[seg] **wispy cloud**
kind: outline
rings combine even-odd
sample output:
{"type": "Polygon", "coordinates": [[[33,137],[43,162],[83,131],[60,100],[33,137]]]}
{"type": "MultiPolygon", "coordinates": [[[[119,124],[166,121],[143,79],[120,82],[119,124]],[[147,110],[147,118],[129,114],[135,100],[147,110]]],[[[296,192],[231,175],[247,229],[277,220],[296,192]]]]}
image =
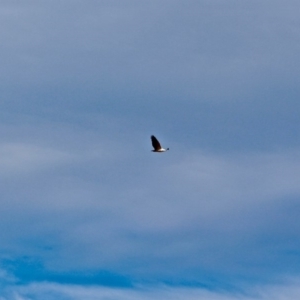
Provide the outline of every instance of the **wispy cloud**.
{"type": "Polygon", "coordinates": [[[59,151],[55,149],[43,148],[39,146],[29,144],[13,143],[2,143],[0,146],[0,165],[2,176],[11,175],[16,175],[22,173],[28,173],[39,170],[51,167],[68,162],[72,159],[72,155],[59,151]]]}
{"type": "Polygon", "coordinates": [[[16,258],[25,255],[42,257],[44,268],[53,272],[68,272],[72,270],[91,270],[92,273],[102,269],[151,280],[155,278],[179,281],[183,280],[207,283],[207,279],[216,271],[227,283],[247,277],[263,280],[273,277],[284,276],[287,271],[297,271],[295,255],[285,254],[295,251],[299,248],[297,236],[300,229],[297,214],[299,207],[297,199],[300,192],[296,179],[300,176],[300,159],[297,150],[283,153],[230,155],[214,155],[202,153],[191,153],[168,158],[158,157],[143,162],[143,157],[138,157],[130,151],[120,160],[116,154],[116,160],[106,160],[104,166],[102,159],[75,161],[64,167],[60,166],[44,179],[43,172],[29,180],[24,187],[11,199],[10,187],[2,188],[4,195],[9,194],[10,198],[5,201],[5,211],[1,218],[2,228],[10,227],[10,231],[1,233],[3,248],[11,249],[16,258]],[[107,171],[107,176],[98,180],[91,180],[90,169],[92,163],[94,172],[107,171]],[[6,215],[14,215],[19,221],[14,226],[6,215]],[[119,188],[109,188],[117,179],[119,188]],[[143,177],[138,171],[143,164],[143,177]],[[281,270],[274,270],[274,265],[279,265],[281,270]],[[132,174],[129,181],[126,176],[128,172],[132,174]],[[22,233],[17,229],[22,225],[22,233]],[[109,174],[113,165],[114,172],[109,174]],[[35,192],[29,192],[35,187],[35,192]]]}
{"type": "MultiPolygon", "coordinates": [[[[15,286],[15,297],[31,298],[33,294],[23,294],[34,286],[41,290],[68,289],[94,291],[97,287],[80,287],[81,279],[95,276],[102,271],[143,282],[173,283],[172,297],[184,297],[176,286],[194,283],[211,287],[219,287],[242,282],[262,283],[300,274],[299,216],[300,141],[299,130],[299,1],[225,1],[137,1],[43,1],[31,0],[23,3],[4,1],[0,3],[0,64],[1,109],[0,114],[0,203],[0,260],[8,259],[21,274],[18,278],[24,283],[25,270],[31,269],[31,284],[15,286]],[[149,137],[155,133],[171,149],[166,156],[152,155],[149,137]],[[70,276],[68,282],[79,286],[64,286],[62,280],[53,280],[54,273],[70,276]],[[72,281],[72,274],[80,274],[80,280],[72,281]],[[44,285],[41,280],[52,282],[44,285]]],[[[150,297],[151,290],[126,291],[125,297],[150,297]]],[[[197,291],[201,297],[233,297],[237,296],[197,291]]],[[[168,297],[168,289],[154,289],[154,295],[161,293],[168,297]]],[[[263,286],[268,293],[273,289],[263,286]]]]}
{"type": "Polygon", "coordinates": [[[279,284],[275,286],[261,286],[241,292],[212,291],[201,288],[185,288],[165,286],[151,286],[153,287],[142,286],[130,289],[111,288],[92,286],[69,285],[57,284],[48,282],[40,283],[33,283],[26,285],[11,285],[5,287],[5,291],[0,294],[2,300],[32,300],[36,299],[77,300],[81,299],[92,300],[96,299],[119,300],[144,300],[157,299],[196,300],[267,300],[271,299],[278,300],[297,300],[300,296],[299,280],[297,278],[289,282],[279,284]]]}

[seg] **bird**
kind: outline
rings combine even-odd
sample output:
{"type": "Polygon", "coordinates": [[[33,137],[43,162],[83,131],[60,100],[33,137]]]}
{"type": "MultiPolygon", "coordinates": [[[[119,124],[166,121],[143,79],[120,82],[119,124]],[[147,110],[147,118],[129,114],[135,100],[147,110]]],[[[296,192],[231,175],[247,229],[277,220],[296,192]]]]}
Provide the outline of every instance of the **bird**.
{"type": "Polygon", "coordinates": [[[168,148],[165,149],[161,147],[160,143],[154,135],[151,135],[152,147],[153,145],[154,150],[150,150],[153,152],[165,152],[170,149],[168,148]]]}

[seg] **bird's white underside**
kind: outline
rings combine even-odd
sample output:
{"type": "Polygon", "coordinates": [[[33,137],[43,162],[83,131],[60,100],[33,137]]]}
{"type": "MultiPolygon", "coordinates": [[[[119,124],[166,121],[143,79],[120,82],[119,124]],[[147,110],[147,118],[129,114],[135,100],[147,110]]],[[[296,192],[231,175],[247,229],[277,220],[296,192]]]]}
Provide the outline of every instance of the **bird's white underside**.
{"type": "Polygon", "coordinates": [[[163,152],[167,151],[167,150],[163,148],[155,151],[153,152],[163,152]]]}

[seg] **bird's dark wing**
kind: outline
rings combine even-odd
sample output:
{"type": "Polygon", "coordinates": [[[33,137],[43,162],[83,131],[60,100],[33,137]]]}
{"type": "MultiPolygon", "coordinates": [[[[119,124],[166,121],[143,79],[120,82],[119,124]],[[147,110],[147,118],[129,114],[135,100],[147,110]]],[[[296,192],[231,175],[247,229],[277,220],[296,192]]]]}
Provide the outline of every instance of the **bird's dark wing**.
{"type": "Polygon", "coordinates": [[[156,137],[152,135],[151,137],[152,145],[155,150],[157,150],[161,149],[161,146],[159,142],[156,138],[156,137]]]}

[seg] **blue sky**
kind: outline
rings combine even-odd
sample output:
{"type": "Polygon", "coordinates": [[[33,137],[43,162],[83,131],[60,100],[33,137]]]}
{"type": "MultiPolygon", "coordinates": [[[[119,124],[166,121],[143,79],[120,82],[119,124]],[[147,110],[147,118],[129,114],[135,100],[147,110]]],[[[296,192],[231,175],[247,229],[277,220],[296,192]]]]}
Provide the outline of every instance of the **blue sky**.
{"type": "Polygon", "coordinates": [[[299,299],[300,261],[300,101],[299,74],[300,26],[298,1],[191,1],[164,0],[128,1],[13,1],[0,3],[0,91],[0,190],[1,194],[0,227],[0,300],[150,299],[267,300],[299,299]],[[150,138],[154,133],[170,151],[163,154],[152,154],[150,138]]]}

